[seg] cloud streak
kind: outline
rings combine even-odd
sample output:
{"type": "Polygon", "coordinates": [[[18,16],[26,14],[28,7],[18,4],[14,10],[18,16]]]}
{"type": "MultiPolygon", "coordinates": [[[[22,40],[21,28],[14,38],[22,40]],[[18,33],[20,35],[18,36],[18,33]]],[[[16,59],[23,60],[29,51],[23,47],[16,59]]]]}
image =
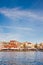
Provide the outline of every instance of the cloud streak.
{"type": "MultiPolygon", "coordinates": [[[[40,35],[40,31],[41,31],[41,34],[43,30],[42,30],[43,24],[42,24],[43,22],[42,23],[40,21],[43,21],[43,15],[40,14],[37,14],[37,12],[29,11],[29,10],[21,10],[19,8],[12,8],[12,9],[9,9],[9,8],[0,8],[0,13],[7,17],[11,19],[14,20],[11,26],[11,23],[10,24],[9,26],[0,26],[0,40],[7,40],[7,41],[12,39],[15,39],[15,40],[23,40],[24,39],[24,40],[27,40],[28,36],[31,41],[31,38],[34,40],[33,38],[35,38],[35,37],[38,38],[38,35],[40,35]],[[16,22],[17,22],[17,25],[16,25],[16,22]],[[40,26],[40,23],[41,23],[41,26],[40,26]],[[23,21],[25,21],[23,22],[23,21]],[[19,23],[19,22],[21,22],[19,23]],[[36,22],[34,23],[34,22],[36,22]],[[8,31],[8,30],[10,30],[8,31]],[[30,20],[29,20],[30,19],[30,20]],[[33,21],[33,22],[32,22],[33,21]],[[25,23],[24,22],[25,22],[25,23]],[[40,23],[39,22],[40,22],[40,23]],[[39,26],[38,25],[39,25],[39,26]],[[40,27],[39,26],[40,26],[40,27]]],[[[10,22],[12,22],[11,20],[10,22]]],[[[4,22],[4,23],[6,23],[4,22]]],[[[9,21],[8,22],[9,22],[9,21]]],[[[42,35],[43,35],[43,34],[42,35]]],[[[40,38],[40,37],[39,38],[40,38]]]]}
{"type": "Polygon", "coordinates": [[[20,40],[21,39],[21,35],[20,34],[8,33],[0,33],[0,41],[5,41],[16,40],[20,40]]]}
{"type": "Polygon", "coordinates": [[[2,28],[2,32],[0,29],[0,38],[1,41],[8,41],[13,39],[14,40],[19,40],[17,41],[23,40],[21,39],[25,36],[22,34],[26,34],[27,35],[26,33],[29,32],[28,33],[34,30],[31,28],[24,27],[20,27],[8,26],[0,26],[0,28],[1,30],[2,28]],[[9,30],[11,32],[5,32],[4,29],[8,31],[9,30]],[[15,31],[16,29],[16,33],[15,31]],[[25,32],[25,33],[24,33],[24,32],[25,32]]]}
{"type": "Polygon", "coordinates": [[[1,13],[10,18],[11,19],[15,20],[16,19],[24,19],[22,18],[30,19],[28,18],[34,19],[43,20],[43,16],[41,16],[37,14],[34,12],[27,10],[21,10],[18,8],[14,8],[10,9],[6,8],[0,8],[0,13],[1,13]]]}
{"type": "Polygon", "coordinates": [[[20,27],[8,26],[0,26],[0,30],[3,30],[3,28],[14,30],[21,30],[24,31],[22,30],[27,31],[33,31],[33,29],[28,27],[20,27]]]}

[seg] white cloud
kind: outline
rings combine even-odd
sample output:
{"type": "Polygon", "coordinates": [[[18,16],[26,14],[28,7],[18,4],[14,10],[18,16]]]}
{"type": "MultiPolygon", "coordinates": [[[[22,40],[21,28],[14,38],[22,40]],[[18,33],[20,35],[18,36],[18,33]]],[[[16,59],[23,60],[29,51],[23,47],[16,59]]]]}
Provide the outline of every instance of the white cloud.
{"type": "Polygon", "coordinates": [[[14,40],[18,40],[18,41],[22,40],[22,39],[24,35],[23,36],[24,32],[26,33],[27,31],[30,32],[28,31],[33,31],[33,29],[31,28],[23,27],[19,27],[7,26],[0,26],[0,40],[3,41],[8,41],[13,39],[14,40]],[[9,31],[8,30],[8,28],[10,32],[6,32],[5,34],[4,28],[7,28],[5,30],[9,31]],[[15,32],[16,29],[16,34],[15,32]],[[2,33],[1,31],[2,29],[2,33]]]}
{"type": "Polygon", "coordinates": [[[19,27],[15,26],[17,27],[11,26],[0,26],[0,30],[3,30],[5,28],[11,30],[20,30],[24,31],[22,30],[27,31],[33,31],[33,29],[28,27],[19,27]]]}
{"type": "Polygon", "coordinates": [[[22,27],[17,27],[16,29],[28,31],[33,31],[33,29],[32,28],[22,27]]]}
{"type": "MultiPolygon", "coordinates": [[[[26,24],[25,27],[19,27],[15,26],[17,27],[13,26],[0,26],[0,40],[4,40],[8,41],[12,39],[19,40],[23,39],[23,35],[24,31],[25,33],[24,36],[25,34],[29,36],[30,34],[31,36],[31,38],[33,34],[35,36],[36,32],[33,30],[36,28],[32,29],[31,27],[26,27],[26,24]],[[9,28],[10,32],[6,33],[5,33],[4,28],[6,28],[7,32],[9,28]],[[15,32],[16,29],[16,34],[15,32]],[[19,31],[20,31],[20,32],[19,33],[19,31]],[[22,32],[23,32],[23,33],[22,34],[22,32]],[[32,33],[30,33],[30,32],[31,32],[32,33]],[[33,33],[33,32],[34,32],[35,33],[33,33]]],[[[0,13],[4,14],[4,16],[7,16],[9,18],[15,20],[13,21],[17,20],[18,22],[18,19],[27,19],[26,22],[28,19],[28,22],[30,18],[32,20],[36,20],[39,21],[37,20],[43,21],[43,15],[41,16],[38,14],[34,12],[27,10],[21,10],[17,8],[10,9],[4,8],[0,8],[0,13]]],[[[26,37],[25,35],[24,37],[26,37]]],[[[20,22],[21,22],[21,21],[20,20],[20,22]]],[[[15,22],[14,21],[14,23],[15,23],[15,22]]],[[[19,25],[20,25],[20,24],[19,23],[19,25]]],[[[31,24],[30,23],[30,25],[31,25],[31,24]]],[[[37,28],[37,30],[38,30],[38,29],[37,28]]]]}
{"type": "Polygon", "coordinates": [[[21,38],[21,35],[16,33],[17,34],[11,33],[0,33],[0,41],[7,41],[14,40],[18,40],[18,42],[21,38]]]}
{"type": "Polygon", "coordinates": [[[10,8],[0,8],[0,13],[1,13],[10,18],[14,20],[16,19],[16,20],[20,19],[24,19],[22,18],[24,17],[28,19],[30,18],[34,19],[43,20],[43,16],[41,16],[37,14],[34,12],[27,10],[21,10],[18,8],[14,8],[8,9],[10,8]]]}

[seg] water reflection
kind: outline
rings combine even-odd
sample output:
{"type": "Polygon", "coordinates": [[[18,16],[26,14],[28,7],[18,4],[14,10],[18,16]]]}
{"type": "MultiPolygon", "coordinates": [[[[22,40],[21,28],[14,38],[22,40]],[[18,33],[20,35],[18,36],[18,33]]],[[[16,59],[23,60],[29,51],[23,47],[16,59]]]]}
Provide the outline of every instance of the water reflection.
{"type": "Polygon", "coordinates": [[[31,51],[29,52],[0,52],[0,65],[43,65],[43,52],[39,52],[38,50],[38,52],[34,51],[35,52],[31,51]]]}

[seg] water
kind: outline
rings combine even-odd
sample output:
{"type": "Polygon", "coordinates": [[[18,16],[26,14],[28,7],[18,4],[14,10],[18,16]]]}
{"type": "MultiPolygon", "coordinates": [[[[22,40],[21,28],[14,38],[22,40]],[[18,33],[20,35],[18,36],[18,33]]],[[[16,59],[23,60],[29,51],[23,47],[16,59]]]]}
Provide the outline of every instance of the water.
{"type": "Polygon", "coordinates": [[[43,52],[39,52],[38,50],[38,52],[34,51],[30,51],[28,52],[0,52],[0,65],[43,65],[43,52]]]}

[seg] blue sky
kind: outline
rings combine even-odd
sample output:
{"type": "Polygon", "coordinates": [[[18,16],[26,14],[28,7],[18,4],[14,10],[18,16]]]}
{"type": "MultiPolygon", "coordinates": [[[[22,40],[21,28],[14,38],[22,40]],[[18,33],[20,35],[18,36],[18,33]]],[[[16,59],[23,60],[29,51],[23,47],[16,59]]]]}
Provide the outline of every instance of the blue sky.
{"type": "Polygon", "coordinates": [[[0,0],[0,41],[7,41],[12,40],[25,41],[29,41],[34,43],[38,42],[40,42],[38,43],[43,42],[43,0],[0,0]]]}

